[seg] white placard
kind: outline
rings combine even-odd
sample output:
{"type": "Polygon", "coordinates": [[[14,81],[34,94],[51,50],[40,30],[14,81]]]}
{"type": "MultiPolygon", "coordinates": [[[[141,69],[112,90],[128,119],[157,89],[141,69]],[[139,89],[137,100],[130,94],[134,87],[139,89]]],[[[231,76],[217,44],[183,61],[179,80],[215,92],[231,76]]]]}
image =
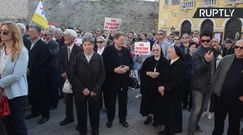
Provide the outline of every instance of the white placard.
{"type": "Polygon", "coordinates": [[[217,39],[218,42],[222,41],[221,40],[221,33],[215,33],[214,38],[217,39]]]}
{"type": "Polygon", "coordinates": [[[106,30],[112,31],[116,31],[119,30],[122,22],[122,19],[116,18],[105,17],[104,28],[106,30]]]}
{"type": "Polygon", "coordinates": [[[136,55],[150,55],[151,54],[150,47],[150,42],[135,42],[134,50],[136,55]]]}

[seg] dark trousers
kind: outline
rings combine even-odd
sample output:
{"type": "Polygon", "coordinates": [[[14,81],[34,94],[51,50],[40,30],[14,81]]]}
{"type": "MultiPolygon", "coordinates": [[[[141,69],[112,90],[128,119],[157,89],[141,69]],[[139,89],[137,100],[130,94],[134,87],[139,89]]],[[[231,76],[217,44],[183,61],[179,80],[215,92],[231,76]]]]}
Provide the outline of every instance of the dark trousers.
{"type": "Polygon", "coordinates": [[[48,119],[49,119],[49,109],[50,93],[47,88],[47,77],[46,73],[37,73],[39,74],[32,75],[28,77],[29,91],[28,98],[29,102],[31,105],[31,112],[33,115],[37,115],[41,114],[43,118],[44,117],[48,119]]]}
{"type": "Polygon", "coordinates": [[[29,97],[28,100],[29,98],[29,102],[31,105],[31,112],[33,115],[37,115],[41,114],[41,116],[46,118],[49,119],[49,104],[48,99],[49,101],[48,97],[49,99],[48,95],[47,97],[42,97],[42,99],[36,95],[32,96],[32,95],[27,96],[29,97]]]}
{"type": "Polygon", "coordinates": [[[59,95],[58,93],[59,97],[60,98],[64,97],[64,92],[63,94],[62,90],[65,80],[61,75],[60,71],[58,74],[58,87],[59,95]]]}
{"type": "Polygon", "coordinates": [[[187,79],[185,82],[185,88],[183,98],[183,107],[187,107],[187,105],[190,110],[192,107],[192,101],[191,86],[191,79],[187,79]]]}
{"type": "Polygon", "coordinates": [[[5,132],[5,128],[2,122],[2,119],[0,119],[0,135],[7,135],[6,130],[5,132]]]}
{"type": "Polygon", "coordinates": [[[223,135],[224,127],[224,122],[227,115],[228,113],[228,120],[229,122],[228,131],[227,135],[239,135],[240,133],[240,120],[243,112],[242,110],[243,106],[243,102],[242,102],[237,98],[231,97],[227,95],[222,94],[220,98],[217,97],[216,101],[215,112],[214,128],[213,135],[223,135]]]}
{"type": "Polygon", "coordinates": [[[66,119],[74,119],[73,112],[73,108],[74,104],[73,106],[74,102],[73,104],[74,97],[73,99],[73,94],[64,94],[65,101],[66,107],[65,116],[66,114],[66,119]]]}
{"type": "Polygon", "coordinates": [[[89,114],[90,123],[91,127],[92,133],[97,132],[98,132],[99,126],[100,105],[100,101],[99,99],[97,100],[89,99],[91,100],[86,99],[84,100],[75,100],[75,102],[77,113],[78,124],[80,131],[80,133],[85,134],[87,134],[87,115],[88,117],[87,111],[89,114]]]}
{"type": "Polygon", "coordinates": [[[48,90],[50,93],[50,106],[55,107],[57,107],[58,101],[58,72],[56,71],[50,71],[49,73],[48,71],[47,78],[47,86],[48,90]]]}
{"type": "Polygon", "coordinates": [[[8,117],[3,118],[3,122],[4,124],[8,135],[28,135],[24,117],[25,117],[25,111],[26,103],[27,99],[26,96],[20,96],[22,97],[17,97],[9,100],[8,99],[11,112],[11,115],[7,116],[8,117]]]}
{"type": "Polygon", "coordinates": [[[118,95],[119,114],[119,120],[122,121],[126,120],[127,110],[127,98],[128,100],[127,94],[127,90],[129,89],[112,89],[114,90],[106,91],[104,95],[105,97],[106,95],[107,102],[107,106],[108,104],[107,109],[108,109],[107,112],[108,121],[113,121],[115,117],[116,101],[118,95]]]}
{"type": "Polygon", "coordinates": [[[103,85],[101,89],[102,91],[102,92],[100,100],[100,108],[101,110],[104,104],[104,108],[107,109],[107,105],[108,107],[107,102],[108,102],[106,98],[108,97],[104,96],[103,88],[104,90],[105,88],[103,85]]]}
{"type": "Polygon", "coordinates": [[[215,101],[217,97],[216,96],[213,92],[210,98],[210,103],[209,112],[214,112],[215,110],[215,101]]]}

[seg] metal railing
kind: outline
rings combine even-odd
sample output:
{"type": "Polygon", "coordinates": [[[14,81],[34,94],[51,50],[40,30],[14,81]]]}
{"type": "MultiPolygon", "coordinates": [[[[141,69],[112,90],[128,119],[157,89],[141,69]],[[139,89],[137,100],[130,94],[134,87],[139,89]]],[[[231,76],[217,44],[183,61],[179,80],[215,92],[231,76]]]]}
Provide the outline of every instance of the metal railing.
{"type": "Polygon", "coordinates": [[[243,0],[225,0],[225,4],[227,5],[231,4],[229,5],[242,4],[243,2],[243,0]]]}
{"type": "Polygon", "coordinates": [[[182,2],[181,7],[183,9],[193,9],[195,6],[195,0],[186,0],[182,2]]]}
{"type": "Polygon", "coordinates": [[[217,0],[202,0],[202,4],[201,2],[202,7],[210,7],[217,6],[217,0]]]}

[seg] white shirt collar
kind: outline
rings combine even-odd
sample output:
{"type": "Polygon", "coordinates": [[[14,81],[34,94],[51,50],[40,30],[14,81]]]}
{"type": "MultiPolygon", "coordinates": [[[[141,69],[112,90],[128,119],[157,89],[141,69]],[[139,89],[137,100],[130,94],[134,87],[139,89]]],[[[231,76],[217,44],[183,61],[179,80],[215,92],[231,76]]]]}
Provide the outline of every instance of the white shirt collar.
{"type": "Polygon", "coordinates": [[[103,51],[104,51],[105,47],[101,47],[103,48],[97,48],[97,53],[101,55],[102,55],[103,51]]]}
{"type": "Polygon", "coordinates": [[[74,42],[71,46],[67,46],[68,50],[69,48],[71,52],[72,51],[74,44],[74,42]]]}
{"type": "Polygon", "coordinates": [[[31,40],[31,44],[30,49],[31,50],[39,40],[43,40],[40,38],[39,38],[35,40],[31,40]]]}
{"type": "Polygon", "coordinates": [[[170,65],[171,65],[179,59],[180,57],[175,58],[177,59],[171,60],[170,65]]]}
{"type": "Polygon", "coordinates": [[[85,56],[87,61],[88,61],[88,64],[90,62],[92,55],[93,57],[94,52],[93,51],[91,55],[87,55],[84,53],[85,56]]]}
{"type": "Polygon", "coordinates": [[[154,59],[158,61],[160,58],[161,57],[154,57],[154,59]]]}

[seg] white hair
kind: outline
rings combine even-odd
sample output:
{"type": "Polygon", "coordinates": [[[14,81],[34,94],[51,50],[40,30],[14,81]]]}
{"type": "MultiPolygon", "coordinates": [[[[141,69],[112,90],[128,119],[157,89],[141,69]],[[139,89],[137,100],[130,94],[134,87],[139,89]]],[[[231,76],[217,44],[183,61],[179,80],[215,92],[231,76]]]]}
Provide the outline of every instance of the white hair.
{"type": "Polygon", "coordinates": [[[199,43],[199,39],[197,37],[193,37],[192,40],[194,42],[198,44],[199,43]]]}
{"type": "Polygon", "coordinates": [[[77,37],[77,33],[72,29],[67,29],[64,31],[64,35],[69,35],[70,36],[75,40],[77,37]]]}
{"type": "Polygon", "coordinates": [[[157,48],[161,51],[162,48],[161,47],[159,44],[154,44],[152,47],[152,49],[157,48]]]}
{"type": "Polygon", "coordinates": [[[236,45],[240,45],[241,42],[243,45],[243,39],[241,39],[237,41],[236,44],[236,45]]]}
{"type": "Polygon", "coordinates": [[[93,36],[92,33],[88,32],[85,32],[83,36],[91,36],[92,37],[93,36]]]}
{"type": "Polygon", "coordinates": [[[56,29],[56,27],[54,26],[49,26],[49,30],[51,31],[55,31],[56,29]]]}
{"type": "Polygon", "coordinates": [[[95,39],[101,39],[102,41],[106,41],[104,37],[103,36],[99,36],[95,39]]]}
{"type": "Polygon", "coordinates": [[[17,24],[20,29],[23,35],[26,31],[26,26],[22,23],[17,23],[17,24]]]}
{"type": "Polygon", "coordinates": [[[60,33],[58,34],[63,35],[62,29],[60,28],[56,28],[55,32],[60,33]]]}

